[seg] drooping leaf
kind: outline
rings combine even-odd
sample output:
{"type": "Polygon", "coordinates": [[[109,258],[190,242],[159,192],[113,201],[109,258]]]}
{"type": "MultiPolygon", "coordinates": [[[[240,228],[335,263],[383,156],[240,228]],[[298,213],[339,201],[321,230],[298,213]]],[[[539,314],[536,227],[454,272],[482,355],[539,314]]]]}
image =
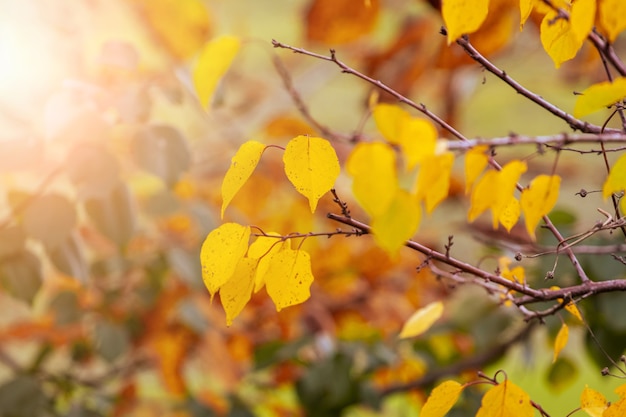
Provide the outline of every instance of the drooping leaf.
{"type": "Polygon", "coordinates": [[[615,79],[611,82],[607,81],[594,84],[583,91],[577,98],[574,109],[574,113],[575,117],[582,117],[600,110],[616,103],[617,102],[626,98],[626,77],[620,77],[615,79]]]}
{"type": "Polygon", "coordinates": [[[520,30],[522,29],[525,23],[530,16],[531,13],[536,2],[536,0],[520,0],[520,30]]]}
{"type": "MultiPolygon", "coordinates": [[[[278,252],[285,249],[291,249],[290,241],[289,239],[282,241],[280,239],[266,236],[260,236],[249,247],[247,257],[258,260],[258,265],[256,269],[255,278],[254,293],[258,292],[265,284],[265,275],[271,262],[271,257],[278,252]]],[[[268,235],[272,236],[281,236],[277,233],[269,232],[268,235]]]]}
{"type": "Polygon", "coordinates": [[[442,383],[433,389],[420,412],[420,417],[444,417],[450,409],[454,406],[464,388],[464,386],[455,381],[449,380],[442,383]]]}
{"type": "Polygon", "coordinates": [[[564,307],[566,311],[573,315],[581,322],[583,322],[583,319],[581,314],[576,304],[572,302],[570,302],[564,307]]]}
{"type": "Polygon", "coordinates": [[[433,209],[447,197],[449,192],[452,166],[454,161],[454,155],[450,152],[446,152],[438,155],[433,155],[423,160],[417,179],[416,194],[417,200],[425,202],[427,212],[431,213],[433,209]]]}
{"type": "Polygon", "coordinates": [[[586,38],[593,26],[595,16],[596,0],[579,0],[573,3],[570,12],[569,20],[559,15],[557,11],[551,10],[545,15],[542,21],[540,29],[540,36],[543,47],[554,62],[557,69],[562,63],[573,58],[581,47],[586,38]]]}
{"type": "Polygon", "coordinates": [[[443,312],[443,304],[440,300],[429,304],[416,311],[405,323],[398,337],[402,339],[415,337],[427,331],[441,316],[443,312]]]}
{"type": "Polygon", "coordinates": [[[488,156],[485,154],[489,147],[485,146],[478,146],[469,150],[465,155],[465,193],[468,194],[471,190],[476,180],[486,167],[488,163],[488,156]]]}
{"type": "Polygon", "coordinates": [[[505,381],[492,388],[484,395],[479,409],[475,417],[534,417],[534,409],[531,404],[529,395],[519,387],[508,380],[505,381]]]}
{"type": "Polygon", "coordinates": [[[408,192],[400,189],[395,196],[387,210],[384,214],[372,218],[371,225],[374,237],[378,245],[392,255],[395,255],[408,239],[410,239],[419,226],[421,218],[421,210],[420,206],[408,192]]]}
{"type": "Polygon", "coordinates": [[[399,143],[401,150],[406,162],[406,167],[407,171],[412,169],[417,165],[435,156],[437,144],[437,131],[433,123],[427,120],[419,118],[411,118],[404,123],[399,139],[399,143]]]}
{"type": "Polygon", "coordinates": [[[448,45],[463,35],[472,33],[478,30],[487,17],[489,9],[489,0],[442,0],[442,13],[447,31],[447,39],[448,45]]]}
{"type": "Polygon", "coordinates": [[[525,271],[522,266],[516,266],[510,270],[509,266],[513,260],[505,256],[503,256],[498,259],[498,267],[500,271],[500,275],[505,278],[511,281],[521,283],[525,283],[525,271]]]}
{"type": "Polygon", "coordinates": [[[366,213],[373,217],[384,214],[395,196],[398,185],[395,154],[389,145],[379,142],[369,143],[361,142],[353,149],[346,163],[346,169],[353,179],[352,189],[355,197],[366,213]]]}
{"type": "Polygon", "coordinates": [[[606,410],[609,404],[603,394],[597,391],[590,388],[586,385],[581,395],[580,404],[581,402],[581,409],[586,412],[589,416],[594,417],[602,417],[604,410],[606,410]]]}
{"type": "Polygon", "coordinates": [[[379,13],[379,0],[371,0],[367,2],[348,0],[315,0],[310,2],[310,6],[306,14],[306,36],[308,40],[319,42],[334,46],[356,40],[374,29],[379,13]]]}
{"type": "Polygon", "coordinates": [[[619,192],[626,190],[626,154],[624,154],[615,162],[611,168],[608,176],[603,186],[603,198],[606,199],[614,193],[619,192]]]}
{"type": "Polygon", "coordinates": [[[603,0],[598,2],[599,12],[599,24],[603,30],[607,34],[609,42],[613,43],[619,34],[626,29],[626,3],[621,0],[603,0]]]}
{"type": "Polygon", "coordinates": [[[499,222],[509,233],[520,217],[521,210],[519,201],[515,197],[511,197],[511,199],[505,207],[500,214],[499,218],[499,222]]]}
{"type": "Polygon", "coordinates": [[[555,339],[554,346],[553,363],[555,363],[559,355],[562,350],[566,345],[568,341],[569,335],[569,328],[567,324],[563,323],[555,339]]]}
{"type": "Polygon", "coordinates": [[[270,262],[265,278],[267,292],[275,305],[278,312],[286,307],[302,303],[310,297],[310,286],[314,279],[311,269],[310,255],[307,251],[301,250],[283,249],[272,256],[270,262]]]}
{"type": "Polygon", "coordinates": [[[385,103],[379,103],[372,110],[372,115],[378,130],[389,143],[396,144],[400,143],[399,138],[404,124],[411,119],[410,113],[399,106],[385,103]]]}
{"type": "Polygon", "coordinates": [[[311,212],[315,211],[319,198],[329,191],[333,186],[340,172],[340,168],[337,156],[334,149],[328,141],[319,137],[298,136],[287,143],[283,158],[285,173],[298,192],[308,198],[311,212]]]}
{"type": "Polygon", "coordinates": [[[514,192],[516,184],[522,173],[526,171],[527,167],[525,162],[514,160],[505,165],[500,171],[489,171],[480,179],[472,190],[471,201],[471,205],[468,216],[470,223],[488,208],[492,210],[492,223],[495,230],[498,226],[501,214],[506,207],[510,202],[514,192]]]}
{"type": "Polygon", "coordinates": [[[520,199],[520,206],[525,218],[526,228],[530,236],[535,240],[535,230],[542,217],[550,212],[558,200],[559,191],[561,180],[560,176],[539,175],[531,181],[529,188],[523,190],[520,199]]]}
{"type": "Polygon", "coordinates": [[[222,194],[222,198],[221,217],[223,218],[225,210],[236,194],[249,178],[256,167],[266,146],[259,142],[251,140],[241,145],[237,152],[232,158],[230,167],[226,173],[223,181],[221,190],[222,194]]]}
{"type": "Polygon", "coordinates": [[[248,242],[251,228],[234,223],[225,223],[220,226],[209,233],[202,246],[200,255],[202,267],[202,276],[204,282],[212,297],[219,290],[221,286],[229,280],[233,274],[238,263],[244,256],[248,248],[248,242]]]}
{"type": "Polygon", "coordinates": [[[209,41],[203,48],[193,69],[193,83],[200,102],[203,108],[207,109],[210,103],[211,98],[216,88],[219,81],[227,71],[238,52],[240,48],[240,41],[237,37],[225,35],[209,41]]]}
{"type": "Polygon", "coordinates": [[[233,320],[237,317],[251,298],[256,270],[258,264],[257,259],[249,258],[242,258],[238,263],[232,276],[219,289],[221,303],[226,313],[227,326],[231,325],[233,320]]]}
{"type": "Polygon", "coordinates": [[[435,154],[437,135],[437,130],[430,121],[423,119],[411,117],[409,113],[405,110],[396,105],[382,103],[375,106],[372,112],[378,129],[389,143],[399,145],[406,162],[406,167],[407,171],[412,169],[426,158],[435,154]]]}

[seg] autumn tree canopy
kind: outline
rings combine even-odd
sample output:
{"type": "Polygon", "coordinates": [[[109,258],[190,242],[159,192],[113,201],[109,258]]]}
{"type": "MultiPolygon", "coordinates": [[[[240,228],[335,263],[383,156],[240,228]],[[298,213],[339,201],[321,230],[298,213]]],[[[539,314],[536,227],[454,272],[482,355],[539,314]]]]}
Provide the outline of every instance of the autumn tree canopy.
{"type": "Polygon", "coordinates": [[[163,416],[491,416],[623,415],[626,408],[625,309],[626,167],[625,58],[626,3],[619,0],[442,0],[307,0],[278,2],[177,0],[58,1],[54,3],[4,1],[0,27],[0,121],[0,281],[3,318],[0,327],[0,416],[163,416]]]}

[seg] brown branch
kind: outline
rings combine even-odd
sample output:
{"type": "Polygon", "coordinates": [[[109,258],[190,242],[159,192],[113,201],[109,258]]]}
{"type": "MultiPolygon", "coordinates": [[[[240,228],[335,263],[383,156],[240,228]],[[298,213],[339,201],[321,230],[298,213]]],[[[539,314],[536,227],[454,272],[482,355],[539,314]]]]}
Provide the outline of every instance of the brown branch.
{"type": "MultiPolygon", "coordinates": [[[[570,144],[577,143],[626,143],[626,134],[618,132],[612,133],[585,133],[579,134],[563,133],[554,135],[530,136],[513,134],[504,137],[488,138],[476,138],[461,142],[457,141],[447,143],[447,148],[451,150],[468,150],[478,146],[486,145],[492,147],[514,146],[521,145],[548,145],[557,149],[562,149],[562,147],[570,144]]],[[[600,150],[592,152],[599,153],[603,151],[600,150]]]]}
{"type": "Polygon", "coordinates": [[[564,121],[574,130],[579,130],[586,133],[603,133],[605,132],[616,133],[620,131],[613,129],[607,129],[579,120],[543,98],[527,89],[511,77],[503,70],[498,67],[477,51],[470,42],[468,36],[463,36],[456,41],[465,51],[468,55],[488,71],[495,75],[515,90],[515,91],[564,121]]]}
{"type": "Polygon", "coordinates": [[[399,93],[379,80],[374,79],[352,68],[341,61],[336,56],[335,51],[331,49],[330,56],[323,55],[312,52],[305,49],[287,45],[276,40],[272,40],[272,45],[276,48],[281,48],[290,50],[296,53],[306,55],[318,59],[334,63],[345,73],[353,75],[371,84],[393,96],[400,102],[406,104],[420,112],[435,122],[455,137],[463,141],[467,140],[467,138],[437,115],[429,110],[423,103],[418,104],[399,93]]]}

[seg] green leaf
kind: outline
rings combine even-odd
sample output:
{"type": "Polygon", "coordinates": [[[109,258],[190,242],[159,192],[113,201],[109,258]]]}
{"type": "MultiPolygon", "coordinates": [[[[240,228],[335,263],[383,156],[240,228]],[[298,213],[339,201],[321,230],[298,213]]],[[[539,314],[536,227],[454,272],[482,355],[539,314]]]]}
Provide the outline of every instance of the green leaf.
{"type": "Polygon", "coordinates": [[[120,182],[114,190],[106,196],[101,198],[91,198],[85,202],[85,208],[87,213],[99,231],[118,245],[122,246],[128,242],[134,233],[136,225],[136,213],[131,194],[127,185],[120,182]]]}
{"type": "Polygon", "coordinates": [[[29,250],[23,250],[17,254],[0,260],[0,280],[5,289],[14,297],[28,303],[32,303],[42,284],[43,275],[39,258],[29,250]]]}
{"type": "Polygon", "coordinates": [[[97,353],[108,362],[112,362],[130,349],[130,336],[126,328],[124,328],[121,324],[115,323],[105,320],[101,320],[96,323],[94,329],[94,339],[97,353]]]}
{"type": "Polygon", "coordinates": [[[42,384],[36,377],[29,375],[20,375],[0,385],[0,416],[9,417],[44,416],[48,415],[49,400],[43,391],[42,384]]]}

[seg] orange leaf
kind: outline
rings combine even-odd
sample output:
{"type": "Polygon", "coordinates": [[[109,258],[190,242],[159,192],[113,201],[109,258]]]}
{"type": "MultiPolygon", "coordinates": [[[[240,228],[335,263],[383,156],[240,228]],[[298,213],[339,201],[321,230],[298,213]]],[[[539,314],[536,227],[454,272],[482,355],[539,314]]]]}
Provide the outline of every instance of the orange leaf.
{"type": "Polygon", "coordinates": [[[322,42],[331,45],[336,45],[351,42],[372,31],[377,21],[379,13],[379,0],[372,0],[367,4],[352,0],[313,0],[306,16],[306,35],[308,40],[322,42]]]}

